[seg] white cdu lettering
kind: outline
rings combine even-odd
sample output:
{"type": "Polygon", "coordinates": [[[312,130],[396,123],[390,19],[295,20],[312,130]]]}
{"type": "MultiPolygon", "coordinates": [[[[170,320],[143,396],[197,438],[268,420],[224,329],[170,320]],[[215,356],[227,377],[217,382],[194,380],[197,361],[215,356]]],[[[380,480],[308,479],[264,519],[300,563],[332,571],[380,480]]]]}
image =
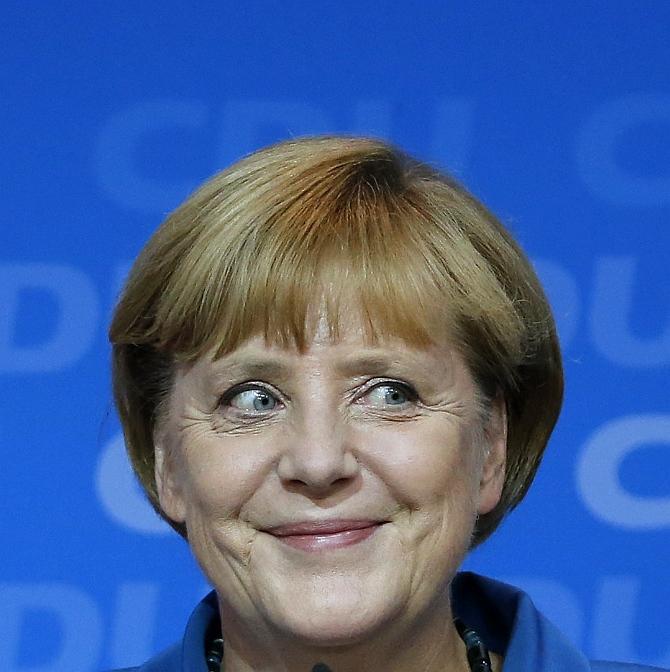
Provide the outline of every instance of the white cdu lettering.
{"type": "Polygon", "coordinates": [[[141,173],[138,166],[138,147],[149,135],[169,129],[181,128],[196,130],[203,127],[207,118],[207,108],[203,103],[190,101],[160,100],[143,102],[110,118],[102,130],[96,147],[96,171],[99,183],[108,196],[123,207],[151,214],[172,210],[198,183],[197,175],[193,180],[160,180],[141,173]]]}
{"type": "Polygon", "coordinates": [[[171,533],[171,529],[155,512],[148,502],[137,481],[126,456],[123,436],[119,434],[107,443],[99,457],[95,479],[96,492],[103,509],[112,520],[123,527],[142,534],[162,535],[171,533]]]}
{"type": "Polygon", "coordinates": [[[548,297],[557,325],[557,329],[563,349],[568,348],[578,330],[581,304],[578,286],[574,276],[570,274],[568,270],[556,262],[545,259],[535,259],[533,264],[548,297]]]}
{"type": "Polygon", "coordinates": [[[121,668],[133,665],[150,657],[153,651],[154,639],[158,612],[159,584],[151,582],[128,582],[120,585],[116,599],[111,635],[110,657],[112,666],[121,668]]]}
{"type": "Polygon", "coordinates": [[[661,443],[670,445],[670,415],[654,414],[623,417],[612,421],[599,428],[586,444],[577,463],[577,486],[583,502],[593,515],[605,522],[618,527],[634,530],[652,530],[670,527],[670,497],[642,497],[626,491],[619,478],[619,467],[627,455],[648,445],[661,443]]]}
{"type": "Polygon", "coordinates": [[[643,176],[627,170],[620,163],[617,155],[620,141],[624,134],[641,125],[661,122],[670,125],[670,96],[662,94],[632,94],[609,102],[596,111],[583,126],[578,137],[577,156],[578,168],[584,182],[595,194],[608,201],[618,204],[637,206],[667,206],[670,202],[670,173],[657,176],[643,176]]]}
{"type": "Polygon", "coordinates": [[[440,99],[435,110],[435,125],[431,153],[435,160],[449,169],[461,173],[466,167],[469,161],[472,144],[474,121],[474,100],[470,98],[459,97],[440,99]]]}
{"type": "Polygon", "coordinates": [[[635,336],[629,322],[634,299],[633,290],[635,283],[636,260],[631,257],[604,257],[597,260],[593,296],[593,305],[590,314],[590,329],[595,347],[608,359],[618,365],[644,368],[655,367],[670,364],[670,314],[659,337],[645,339],[635,336]]]}
{"type": "MultiPolygon", "coordinates": [[[[4,672],[56,672],[91,671],[96,668],[101,651],[103,630],[99,609],[89,596],[73,586],[52,583],[46,584],[0,584],[0,600],[3,615],[0,619],[0,658],[4,672]],[[48,661],[21,661],[19,648],[28,615],[35,612],[46,612],[57,618],[59,624],[60,642],[56,653],[48,661]]],[[[35,645],[39,647],[39,637],[35,645]]]]}
{"type": "MultiPolygon", "coordinates": [[[[591,656],[600,659],[636,660],[644,664],[665,668],[670,666],[670,648],[653,660],[647,653],[643,660],[634,646],[635,634],[635,615],[642,617],[643,611],[640,607],[641,582],[638,576],[605,576],[596,597],[594,627],[591,656]]],[[[664,614],[658,612],[647,615],[646,627],[653,627],[655,621],[665,621],[664,614]]]]}
{"type": "Polygon", "coordinates": [[[328,117],[323,109],[312,105],[308,102],[296,100],[246,99],[243,100],[232,100],[224,105],[221,132],[221,148],[219,159],[223,165],[227,165],[258,148],[259,144],[265,144],[269,141],[266,135],[269,130],[273,141],[292,136],[333,132],[332,120],[328,117]]]}
{"type": "Polygon", "coordinates": [[[0,373],[46,373],[60,370],[73,364],[86,353],[92,343],[99,318],[99,302],[93,285],[84,273],[73,267],[55,264],[19,263],[0,265],[0,357],[0,373]],[[16,331],[20,319],[21,293],[30,289],[35,289],[49,294],[58,306],[58,318],[51,333],[44,335],[39,343],[28,345],[16,344],[16,331]]]}

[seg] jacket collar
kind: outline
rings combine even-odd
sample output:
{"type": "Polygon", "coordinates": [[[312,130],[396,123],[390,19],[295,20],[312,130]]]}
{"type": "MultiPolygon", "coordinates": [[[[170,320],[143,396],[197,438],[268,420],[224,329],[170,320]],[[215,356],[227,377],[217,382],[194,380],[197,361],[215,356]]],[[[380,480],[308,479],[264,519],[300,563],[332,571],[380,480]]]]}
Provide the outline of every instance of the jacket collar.
{"type": "Polygon", "coordinates": [[[548,620],[539,612],[528,595],[512,586],[468,572],[462,572],[457,575],[452,583],[452,609],[466,624],[476,630],[490,649],[504,656],[505,660],[504,667],[505,672],[553,672],[557,670],[569,670],[573,672],[590,672],[591,666],[587,658],[548,620]]]}

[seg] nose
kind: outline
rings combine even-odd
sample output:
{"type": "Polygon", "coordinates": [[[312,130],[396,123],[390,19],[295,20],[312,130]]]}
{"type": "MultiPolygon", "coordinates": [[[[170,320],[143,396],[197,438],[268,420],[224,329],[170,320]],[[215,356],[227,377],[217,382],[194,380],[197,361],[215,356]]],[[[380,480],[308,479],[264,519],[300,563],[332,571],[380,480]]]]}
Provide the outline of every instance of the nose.
{"type": "Polygon", "coordinates": [[[347,438],[347,430],[323,419],[307,421],[285,437],[285,447],[279,459],[277,470],[279,476],[285,484],[302,489],[308,496],[323,497],[353,481],[360,471],[360,465],[347,438]]]}

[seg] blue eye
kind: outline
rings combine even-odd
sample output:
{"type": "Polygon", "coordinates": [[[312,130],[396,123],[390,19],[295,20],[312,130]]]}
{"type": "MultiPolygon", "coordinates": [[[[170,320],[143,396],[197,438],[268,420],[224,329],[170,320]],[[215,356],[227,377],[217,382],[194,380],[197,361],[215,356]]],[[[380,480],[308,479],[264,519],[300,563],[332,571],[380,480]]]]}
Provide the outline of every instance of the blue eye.
{"type": "Polygon", "coordinates": [[[403,406],[409,402],[414,401],[416,397],[408,387],[400,384],[395,384],[388,383],[377,385],[367,392],[366,398],[371,405],[376,407],[395,406],[403,406]]]}
{"type": "Polygon", "coordinates": [[[236,409],[247,412],[264,412],[274,410],[279,401],[268,391],[261,388],[249,388],[231,396],[228,400],[228,404],[236,409]]]}

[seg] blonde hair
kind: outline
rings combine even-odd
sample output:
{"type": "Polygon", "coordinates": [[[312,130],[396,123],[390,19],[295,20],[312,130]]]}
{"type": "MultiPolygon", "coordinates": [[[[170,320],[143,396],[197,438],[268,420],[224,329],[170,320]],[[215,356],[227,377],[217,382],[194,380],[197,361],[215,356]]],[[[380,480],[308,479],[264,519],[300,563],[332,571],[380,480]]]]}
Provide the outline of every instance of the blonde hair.
{"type": "MultiPolygon", "coordinates": [[[[154,428],[172,383],[175,363],[192,361],[213,350],[219,356],[233,350],[251,335],[263,334],[267,340],[304,349],[315,326],[310,320],[315,302],[323,302],[331,334],[337,339],[342,301],[354,296],[370,340],[393,334],[421,347],[435,341],[435,333],[449,336],[465,358],[485,400],[501,394],[507,406],[508,436],[506,475],[500,504],[478,520],[473,546],[485,539],[527,492],[559,413],[563,388],[561,358],[553,318],[541,285],[527,258],[501,223],[478,201],[450,177],[378,140],[348,137],[317,137],[287,141],[258,151],[213,177],[172,213],[150,239],[134,265],[115,312],[109,333],[113,348],[113,380],[115,399],[132,465],[150,501],[161,516],[154,474],[154,428]]],[[[167,520],[185,537],[185,527],[167,520]]]]}

